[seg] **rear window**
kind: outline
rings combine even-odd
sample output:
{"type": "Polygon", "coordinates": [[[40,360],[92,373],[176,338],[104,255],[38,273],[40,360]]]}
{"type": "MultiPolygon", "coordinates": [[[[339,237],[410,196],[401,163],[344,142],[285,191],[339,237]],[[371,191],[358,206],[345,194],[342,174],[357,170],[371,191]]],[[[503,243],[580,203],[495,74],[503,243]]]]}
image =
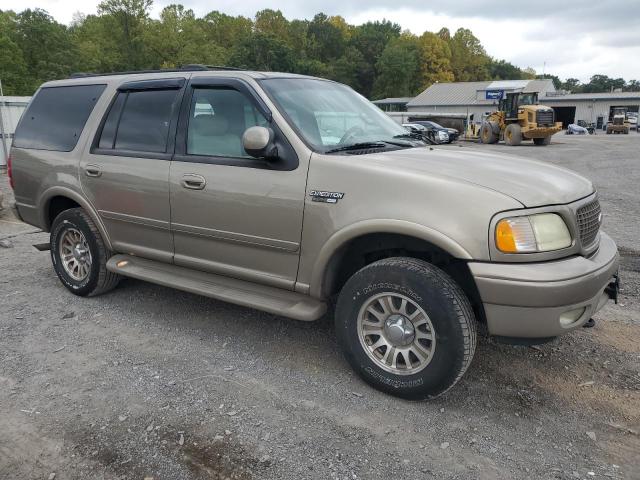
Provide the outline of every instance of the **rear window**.
{"type": "Polygon", "coordinates": [[[87,120],[101,95],[107,86],[101,83],[100,85],[80,85],[56,87],[48,87],[40,89],[23,115],[15,133],[13,146],[21,148],[69,152],[74,149],[87,120]]]}

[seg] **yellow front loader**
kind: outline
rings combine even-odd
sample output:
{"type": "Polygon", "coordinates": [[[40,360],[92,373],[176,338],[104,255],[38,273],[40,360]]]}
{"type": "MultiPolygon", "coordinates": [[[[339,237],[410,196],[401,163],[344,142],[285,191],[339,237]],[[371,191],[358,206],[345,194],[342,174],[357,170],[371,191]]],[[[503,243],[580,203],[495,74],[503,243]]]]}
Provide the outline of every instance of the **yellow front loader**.
{"type": "Polygon", "coordinates": [[[533,140],[535,145],[548,145],[552,135],[562,130],[562,122],[556,122],[553,109],[547,106],[539,105],[537,93],[508,93],[505,98],[500,101],[499,110],[491,113],[483,122],[480,128],[480,139],[482,143],[493,144],[504,138],[505,145],[517,146],[524,140],[533,140]]]}

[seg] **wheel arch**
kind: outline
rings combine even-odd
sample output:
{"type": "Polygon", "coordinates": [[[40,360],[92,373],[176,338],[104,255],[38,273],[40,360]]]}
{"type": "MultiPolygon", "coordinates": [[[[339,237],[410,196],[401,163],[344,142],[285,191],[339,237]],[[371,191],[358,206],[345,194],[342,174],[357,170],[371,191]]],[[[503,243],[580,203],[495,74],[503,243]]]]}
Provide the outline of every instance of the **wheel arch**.
{"type": "Polygon", "coordinates": [[[310,287],[310,295],[317,298],[329,298],[338,293],[346,281],[357,271],[367,265],[383,258],[398,256],[405,256],[425,260],[439,267],[451,276],[459,285],[468,297],[480,321],[484,320],[484,311],[476,285],[467,263],[472,257],[470,253],[455,241],[438,231],[409,222],[389,220],[384,223],[385,227],[375,221],[367,221],[359,223],[335,233],[325,244],[317,258],[310,287]]]}
{"type": "Polygon", "coordinates": [[[441,253],[449,258],[462,261],[471,260],[472,256],[463,246],[439,231],[407,221],[389,219],[387,220],[369,220],[358,222],[336,232],[326,241],[316,258],[312,272],[310,287],[310,295],[319,298],[325,298],[331,289],[332,276],[335,272],[335,267],[340,264],[347,254],[354,251],[354,247],[366,247],[364,251],[378,251],[386,249],[410,249],[418,248],[422,250],[441,253]]]}
{"type": "Polygon", "coordinates": [[[103,223],[95,210],[87,200],[75,191],[64,187],[57,186],[46,190],[41,196],[39,211],[40,221],[44,231],[49,232],[55,216],[66,209],[79,207],[83,209],[92,219],[99,231],[107,247],[112,250],[111,242],[103,223]]]}

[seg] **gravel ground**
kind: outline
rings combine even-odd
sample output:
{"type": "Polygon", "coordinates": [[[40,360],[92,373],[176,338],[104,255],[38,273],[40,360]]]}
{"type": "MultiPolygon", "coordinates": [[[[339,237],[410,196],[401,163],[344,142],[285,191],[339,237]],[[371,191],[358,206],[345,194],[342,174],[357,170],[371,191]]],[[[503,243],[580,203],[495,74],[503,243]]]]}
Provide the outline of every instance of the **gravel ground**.
{"type": "MultiPolygon", "coordinates": [[[[152,478],[157,479],[317,479],[396,478],[507,479],[640,478],[640,176],[640,135],[577,137],[557,135],[549,148],[464,145],[445,148],[489,149],[533,157],[572,168],[593,179],[602,196],[606,229],[616,239],[622,254],[623,293],[620,303],[601,310],[594,329],[582,329],[539,347],[504,346],[482,337],[472,365],[460,383],[445,396],[430,402],[406,402],[372,390],[354,375],[338,351],[330,319],[307,324],[133,280],[124,280],[114,292],[95,298],[77,298],[64,289],[53,273],[48,252],[38,252],[32,245],[48,241],[48,236],[4,213],[0,217],[0,317],[0,479],[152,478]]],[[[11,198],[5,174],[1,174],[0,190],[11,198]]]]}

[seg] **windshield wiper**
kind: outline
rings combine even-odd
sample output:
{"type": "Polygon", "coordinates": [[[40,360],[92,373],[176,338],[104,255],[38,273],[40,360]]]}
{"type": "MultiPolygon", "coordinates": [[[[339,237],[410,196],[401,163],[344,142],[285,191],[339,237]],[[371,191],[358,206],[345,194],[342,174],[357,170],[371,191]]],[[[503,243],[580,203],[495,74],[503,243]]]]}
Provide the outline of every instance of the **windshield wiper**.
{"type": "Polygon", "coordinates": [[[361,142],[347,145],[331,149],[325,152],[325,154],[334,153],[344,151],[373,148],[382,148],[386,146],[390,142],[375,141],[377,142],[361,142]]]}

